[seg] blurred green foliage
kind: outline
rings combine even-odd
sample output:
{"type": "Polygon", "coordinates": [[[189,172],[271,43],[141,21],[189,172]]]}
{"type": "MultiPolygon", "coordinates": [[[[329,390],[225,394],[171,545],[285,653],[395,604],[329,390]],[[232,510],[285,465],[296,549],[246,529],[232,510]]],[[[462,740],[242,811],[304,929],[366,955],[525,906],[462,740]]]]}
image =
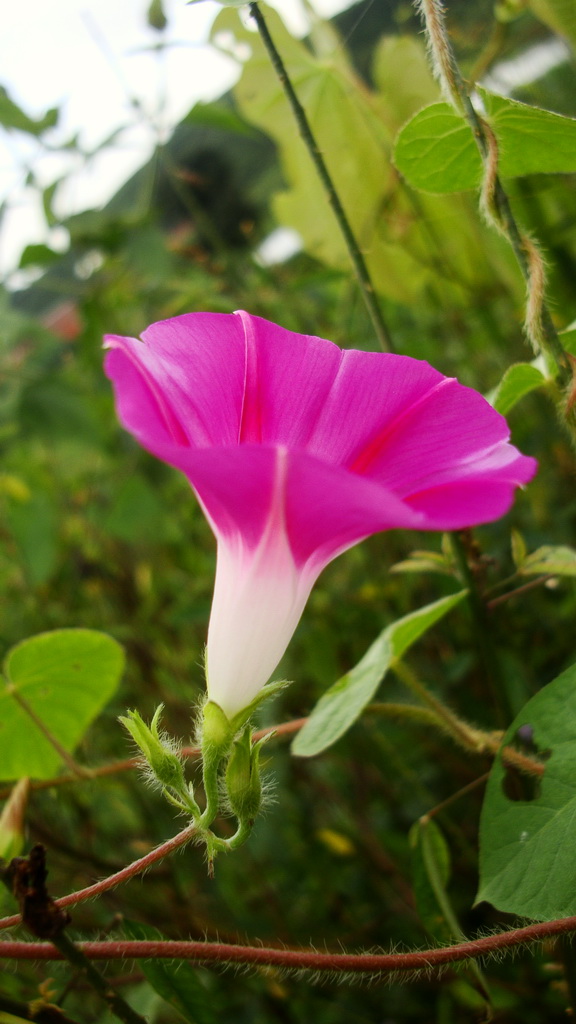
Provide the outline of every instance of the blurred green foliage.
{"type": "MultiPolygon", "coordinates": [[[[58,262],[49,247],[26,248],[21,266],[41,268],[41,277],[19,294],[0,293],[0,637],[3,652],[35,633],[77,626],[107,632],[125,647],[128,663],[123,683],[74,754],[88,767],[130,755],[117,715],[134,705],[147,720],[162,699],[166,727],[186,745],[203,685],[201,665],[215,567],[213,538],[184,479],[137,448],[116,422],[110,389],[100,367],[103,333],[138,334],[149,322],[199,308],[227,312],[239,308],[353,348],[374,348],[371,329],[334,225],[268,68],[235,11],[226,10],[218,23],[253,50],[234,96],[195,108],[151,162],[105,207],[67,220],[71,246],[58,262]],[[278,225],[296,227],[305,247],[289,259],[266,264],[258,247],[278,225]]],[[[294,758],[281,738],[264,750],[276,794],[247,847],[217,864],[215,880],[208,880],[200,852],[192,847],[129,884],[73,911],[73,928],[79,935],[115,932],[118,913],[166,935],[348,950],[416,946],[447,936],[418,861],[413,880],[409,831],[419,818],[490,770],[488,756],[472,758],[426,726],[368,712],[337,744],[316,759],[294,758]]],[[[496,387],[509,364],[531,360],[521,332],[523,285],[508,249],[480,220],[473,194],[433,198],[411,190],[389,161],[396,132],[412,113],[438,96],[425,64],[418,24],[406,3],[363,4],[339,16],[343,36],[318,23],[309,44],[278,37],[349,207],[376,279],[387,323],[400,351],[425,360],[486,393],[496,387]]],[[[372,538],[328,567],[316,588],[278,675],[296,681],[263,714],[266,723],[307,715],[328,687],[352,668],[387,624],[455,591],[454,571],[427,571],[442,562],[441,537],[394,533],[372,538]],[[416,572],[389,573],[392,566],[424,548],[433,553],[412,559],[416,572]]],[[[470,721],[487,728],[503,728],[539,689],[574,661],[575,580],[563,574],[498,606],[489,620],[502,678],[487,680],[467,606],[461,604],[411,649],[407,662],[423,681],[470,721]]],[[[374,1021],[449,1023],[485,1019],[485,1002],[474,971],[464,967],[402,985],[363,987],[260,970],[246,976],[198,968],[192,988],[236,1024],[367,1024],[374,1021]]],[[[63,895],[117,869],[173,834],[179,824],[160,796],[146,789],[134,771],[33,790],[26,820],[27,841],[48,847],[51,892],[63,895]]],[[[530,553],[543,546],[575,544],[574,453],[555,411],[553,385],[543,377],[509,412],[514,442],[541,461],[539,474],[503,522],[477,530],[469,549],[482,589],[488,593],[514,572],[510,527],[517,529],[515,549],[530,553]]],[[[515,211],[547,251],[553,314],[562,328],[575,318],[576,192],[572,175],[524,176],[509,186],[515,211]]],[[[534,0],[502,25],[502,4],[450,4],[449,23],[464,71],[523,53],[570,16],[555,0],[534,0]]],[[[486,965],[485,977],[497,1021],[527,1024],[564,1021],[568,990],[556,948],[486,965]]],[[[502,927],[511,920],[483,904],[476,908],[478,823],[483,789],[481,783],[441,811],[442,883],[463,933],[502,927]]],[[[61,964],[18,966],[2,977],[1,995],[29,1001],[47,977],[73,1019],[108,1022],[95,996],[61,964]]],[[[569,60],[547,78],[532,82],[524,99],[575,117],[575,64],[569,60]]],[[[117,964],[109,971],[138,1009],[159,1023],[181,1019],[174,1007],[155,997],[140,968],[117,964]]],[[[54,119],[19,121],[6,95],[0,113],[6,128],[42,133],[54,119]]],[[[402,683],[390,672],[380,696],[392,702],[406,699],[402,683]]],[[[42,193],[47,222],[53,224],[56,183],[42,193]]]]}

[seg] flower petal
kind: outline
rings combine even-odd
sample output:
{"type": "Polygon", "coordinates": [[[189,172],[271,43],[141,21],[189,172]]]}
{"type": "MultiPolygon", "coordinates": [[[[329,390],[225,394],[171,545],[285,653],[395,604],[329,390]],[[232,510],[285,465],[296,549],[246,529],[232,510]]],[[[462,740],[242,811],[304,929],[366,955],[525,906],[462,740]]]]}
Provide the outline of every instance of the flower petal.
{"type": "Polygon", "coordinates": [[[336,553],[375,531],[397,527],[432,529],[461,528],[497,518],[510,508],[515,487],[532,478],[536,462],[519,454],[508,442],[507,422],[477,393],[444,376],[424,362],[409,357],[341,350],[324,339],[299,335],[245,313],[231,315],[195,313],[152,325],[139,340],[109,337],[106,368],[115,385],[121,421],[153,454],[183,471],[195,489],[218,538],[240,535],[247,550],[259,546],[269,516],[276,474],[276,445],[288,449],[286,480],[286,532],[296,565],[326,564],[336,553]]]}
{"type": "Polygon", "coordinates": [[[194,313],[153,324],[142,335],[143,340],[113,336],[106,336],[105,346],[112,350],[106,355],[105,370],[117,387],[122,422],[147,449],[154,452],[158,434],[168,431],[176,443],[198,447],[238,443],[244,389],[246,353],[241,321],[233,315],[194,313]],[[156,411],[149,419],[151,407],[156,411]],[[143,400],[146,387],[149,393],[143,400]],[[136,372],[142,380],[138,384],[136,372]]]}
{"type": "Polygon", "coordinates": [[[302,571],[296,565],[290,548],[285,523],[285,503],[287,460],[282,449],[271,449],[269,453],[274,463],[274,480],[269,502],[267,521],[259,543],[255,548],[247,548],[241,535],[225,537],[219,536],[215,587],[208,634],[206,657],[206,678],[209,698],[217,703],[229,717],[250,703],[267,681],[280,661],[298,623],[313,584],[320,570],[302,571]]]}

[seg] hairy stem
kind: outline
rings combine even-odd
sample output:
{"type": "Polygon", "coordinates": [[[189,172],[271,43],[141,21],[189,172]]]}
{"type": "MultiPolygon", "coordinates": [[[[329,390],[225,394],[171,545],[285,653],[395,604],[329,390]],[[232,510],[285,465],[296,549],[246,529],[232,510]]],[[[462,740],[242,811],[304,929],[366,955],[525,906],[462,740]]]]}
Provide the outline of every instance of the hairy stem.
{"type": "Polygon", "coordinates": [[[535,242],[521,230],[513,214],[509,200],[498,174],[498,147],[496,138],[489,125],[474,107],[463,81],[446,29],[442,0],[414,0],[424,20],[433,66],[445,93],[468,122],[482,157],[484,169],[480,206],[487,220],[508,239],[526,284],[527,296],[524,328],[528,337],[537,351],[541,349],[548,351],[558,366],[559,378],[562,385],[567,388],[573,379],[569,358],[561,343],[545,299],[545,274],[544,261],[535,242]]]}
{"type": "MultiPolygon", "coordinates": [[[[393,668],[399,679],[429,708],[428,721],[447,734],[462,748],[476,754],[495,756],[499,753],[504,763],[517,769],[523,773],[535,778],[542,777],[545,772],[545,763],[526,755],[510,746],[502,747],[503,732],[499,731],[487,732],[469,724],[458,716],[442,702],[422,683],[404,662],[396,662],[393,668]]],[[[371,705],[370,708],[381,711],[385,705],[371,705]]],[[[393,705],[396,710],[400,705],[393,705]]]]}
{"type": "MultiPolygon", "coordinates": [[[[546,921],[449,946],[392,954],[355,954],[269,948],[258,946],[192,941],[99,941],[79,943],[80,947],[87,956],[97,960],[140,959],[185,959],[200,963],[242,964],[258,966],[275,966],[287,969],[363,974],[371,975],[425,971],[446,965],[498,953],[563,935],[567,935],[576,931],[576,916],[546,921]]],[[[63,958],[51,943],[11,942],[0,942],[0,955],[6,959],[51,961],[63,958]]]]}
{"type": "Polygon", "coordinates": [[[429,708],[435,722],[436,727],[449,734],[459,746],[477,753],[481,753],[493,748],[494,744],[490,734],[477,729],[461,719],[449,708],[427,689],[425,685],[419,681],[415,674],[404,662],[399,661],[394,663],[393,670],[401,681],[429,708]]]}
{"type": "Polygon", "coordinates": [[[494,598],[486,602],[486,608],[490,610],[518,595],[539,587],[545,584],[550,580],[554,578],[553,574],[547,574],[532,580],[516,588],[494,598]]]}
{"type": "MultiPolygon", "coordinates": [[[[152,851],[113,874],[83,889],[54,901],[57,907],[64,908],[93,898],[142,873],[152,866],[192,840],[198,831],[195,825],[190,825],[175,836],[152,851]]],[[[20,914],[0,919],[0,930],[14,926],[21,922],[20,914]]]]}
{"type": "Polygon", "coordinates": [[[105,977],[94,965],[91,960],[79,945],[76,944],[63,932],[51,940],[53,944],[67,961],[81,973],[106,1003],[113,1014],[125,1024],[146,1024],[146,1020],[139,1014],[110,986],[105,977]]]}

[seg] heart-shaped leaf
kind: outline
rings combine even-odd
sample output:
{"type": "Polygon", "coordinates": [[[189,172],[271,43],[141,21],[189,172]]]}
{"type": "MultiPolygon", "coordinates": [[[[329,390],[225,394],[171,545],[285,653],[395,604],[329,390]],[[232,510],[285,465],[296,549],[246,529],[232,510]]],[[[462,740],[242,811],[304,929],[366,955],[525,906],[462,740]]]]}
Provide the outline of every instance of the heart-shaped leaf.
{"type": "Polygon", "coordinates": [[[576,664],[545,687],[529,701],[505,734],[502,747],[521,747],[526,756],[541,762],[540,775],[529,776],[498,755],[491,773],[482,812],[480,832],[480,882],[477,901],[488,901],[500,910],[538,920],[549,920],[576,914],[576,890],[574,886],[574,848],[576,841],[576,664]]]}
{"type": "Polygon", "coordinates": [[[64,629],[33,636],[12,648],[4,662],[4,686],[0,683],[0,779],[13,779],[23,777],[50,778],[61,766],[62,758],[46,732],[67,752],[72,752],[84,735],[88,727],[116,690],[124,667],[124,654],[119,644],[106,634],[86,629],[64,629]]]}

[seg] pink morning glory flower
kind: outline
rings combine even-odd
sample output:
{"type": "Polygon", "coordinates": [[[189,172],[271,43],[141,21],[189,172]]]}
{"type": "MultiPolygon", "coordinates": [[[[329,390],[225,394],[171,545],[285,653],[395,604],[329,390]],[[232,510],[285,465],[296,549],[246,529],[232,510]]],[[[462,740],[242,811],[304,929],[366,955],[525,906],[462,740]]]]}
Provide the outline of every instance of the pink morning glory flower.
{"type": "Polygon", "coordinates": [[[231,314],[191,313],[148,326],[141,339],[107,336],[106,372],[114,384],[119,419],[145,449],[186,474],[217,539],[217,567],[206,654],[208,696],[231,717],[249,704],[274,672],[297,625],[314,582],[324,567],[341,552],[373,533],[389,529],[454,530],[497,519],[511,507],[515,488],[531,480],[537,464],[511,446],[506,421],[476,392],[443,375],[424,362],[404,356],[341,349],[327,340],[295,333],[244,312],[231,314]]]}

